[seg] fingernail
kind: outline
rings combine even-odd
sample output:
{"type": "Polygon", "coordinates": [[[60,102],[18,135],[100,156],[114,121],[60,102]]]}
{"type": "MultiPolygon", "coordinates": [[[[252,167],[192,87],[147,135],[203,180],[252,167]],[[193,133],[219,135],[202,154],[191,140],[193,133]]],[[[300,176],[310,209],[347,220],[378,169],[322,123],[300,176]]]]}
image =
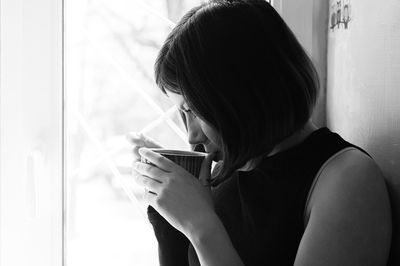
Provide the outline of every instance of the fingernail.
{"type": "Polygon", "coordinates": [[[144,155],[147,153],[148,149],[144,147],[143,147],[138,150],[139,154],[144,155]]]}

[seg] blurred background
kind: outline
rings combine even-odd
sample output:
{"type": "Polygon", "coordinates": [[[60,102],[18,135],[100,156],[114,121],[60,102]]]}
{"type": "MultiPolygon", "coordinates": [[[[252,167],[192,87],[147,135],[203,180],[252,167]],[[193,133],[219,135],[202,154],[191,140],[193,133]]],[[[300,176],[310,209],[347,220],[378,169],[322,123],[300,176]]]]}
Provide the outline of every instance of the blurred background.
{"type": "Polygon", "coordinates": [[[158,265],[157,244],[152,229],[146,218],[146,207],[141,202],[142,191],[138,191],[130,182],[131,147],[125,135],[130,132],[142,132],[169,148],[189,149],[186,139],[185,131],[178,112],[155,84],[153,70],[154,63],[159,50],[167,35],[180,17],[192,7],[203,1],[197,0],[116,0],[110,1],[70,0],[65,2],[65,7],[66,117],[66,167],[66,261],[68,266],[105,265],[158,265]]]}

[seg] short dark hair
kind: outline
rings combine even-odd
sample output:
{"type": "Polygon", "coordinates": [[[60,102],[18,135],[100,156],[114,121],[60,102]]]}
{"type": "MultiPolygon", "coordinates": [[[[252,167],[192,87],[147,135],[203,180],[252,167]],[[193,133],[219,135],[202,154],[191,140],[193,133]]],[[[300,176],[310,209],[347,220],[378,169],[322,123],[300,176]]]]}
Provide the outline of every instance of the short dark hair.
{"type": "Polygon", "coordinates": [[[303,126],[309,119],[315,106],[319,84],[317,73],[310,59],[290,29],[270,4],[261,0],[214,0],[196,7],[186,14],[168,36],[160,51],[155,64],[155,74],[156,82],[163,92],[171,91],[182,95],[190,108],[202,119],[215,129],[221,138],[223,165],[216,183],[228,177],[237,169],[243,166],[248,160],[271,152],[274,146],[303,126]]]}

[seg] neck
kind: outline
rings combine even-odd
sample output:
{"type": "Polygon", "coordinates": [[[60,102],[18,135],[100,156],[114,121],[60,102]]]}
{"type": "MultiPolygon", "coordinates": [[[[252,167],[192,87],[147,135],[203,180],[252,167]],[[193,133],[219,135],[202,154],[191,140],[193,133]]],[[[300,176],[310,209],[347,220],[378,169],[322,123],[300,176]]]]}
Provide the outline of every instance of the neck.
{"type": "MultiPolygon", "coordinates": [[[[275,146],[273,150],[267,155],[270,156],[286,150],[297,145],[298,144],[302,142],[313,132],[318,128],[313,124],[311,120],[309,120],[304,126],[275,146]]],[[[249,161],[241,168],[237,171],[249,171],[255,168],[255,167],[261,158],[259,157],[249,161]]]]}
{"type": "Polygon", "coordinates": [[[309,120],[304,126],[304,127],[300,129],[274,147],[274,149],[267,155],[271,156],[278,153],[288,149],[304,141],[311,133],[317,129],[317,127],[313,124],[311,120],[309,120]]]}

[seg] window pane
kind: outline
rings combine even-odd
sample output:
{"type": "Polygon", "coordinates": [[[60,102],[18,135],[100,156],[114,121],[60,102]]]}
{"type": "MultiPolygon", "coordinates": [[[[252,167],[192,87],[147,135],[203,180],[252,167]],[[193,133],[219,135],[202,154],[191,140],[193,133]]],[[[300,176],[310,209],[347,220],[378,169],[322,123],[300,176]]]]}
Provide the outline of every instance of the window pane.
{"type": "Polygon", "coordinates": [[[65,1],[66,43],[66,141],[67,157],[66,198],[66,266],[99,265],[158,265],[157,244],[152,229],[146,218],[145,207],[140,200],[142,192],[133,186],[130,179],[131,147],[124,137],[127,133],[133,131],[143,131],[169,148],[189,149],[185,139],[184,129],[177,112],[172,109],[172,105],[156,86],[153,77],[153,65],[161,45],[174,24],[183,13],[201,1],[197,0],[160,0],[132,1],[118,0],[108,1],[71,0],[65,1]]]}
{"type": "Polygon", "coordinates": [[[0,266],[62,266],[63,226],[62,222],[63,154],[63,145],[62,141],[63,131],[62,110],[63,89],[62,66],[63,61],[62,24],[62,0],[0,0],[0,266]]]}

